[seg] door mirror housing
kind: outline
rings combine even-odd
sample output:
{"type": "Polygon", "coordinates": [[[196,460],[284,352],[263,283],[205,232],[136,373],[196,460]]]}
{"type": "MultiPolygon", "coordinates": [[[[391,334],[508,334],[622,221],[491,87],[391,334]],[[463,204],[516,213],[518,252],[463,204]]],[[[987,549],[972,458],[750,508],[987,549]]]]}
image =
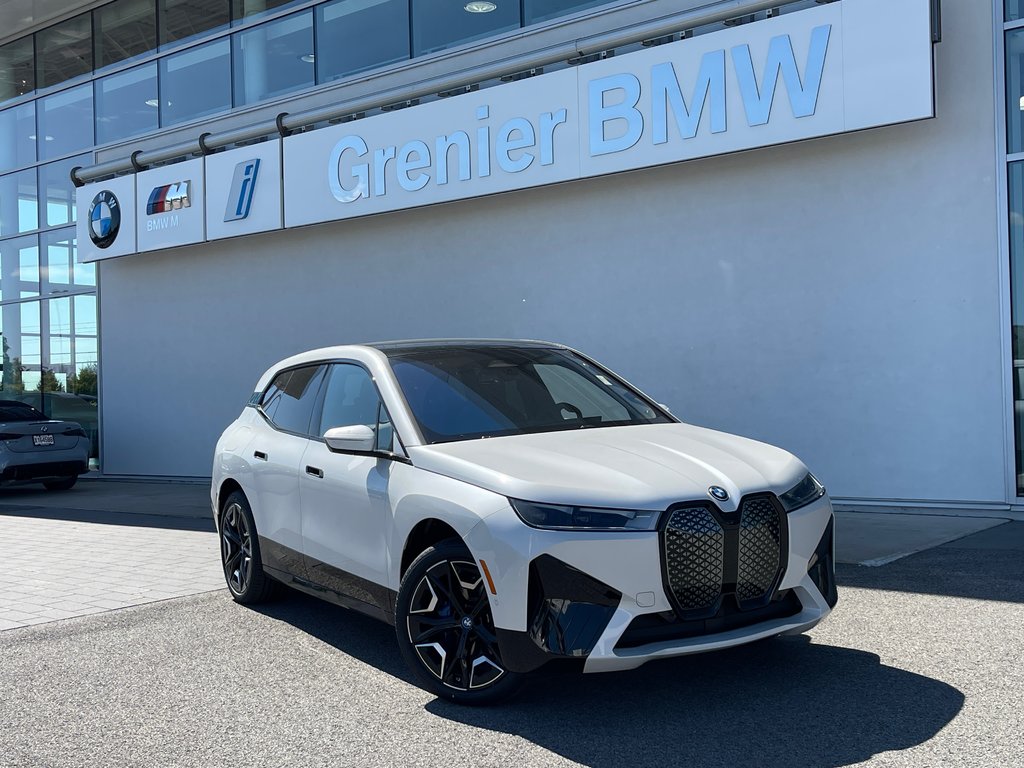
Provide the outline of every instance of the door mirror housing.
{"type": "Polygon", "coordinates": [[[323,436],[325,443],[333,451],[360,453],[373,453],[376,446],[376,434],[374,429],[365,425],[350,425],[352,426],[335,427],[327,430],[323,436]]]}

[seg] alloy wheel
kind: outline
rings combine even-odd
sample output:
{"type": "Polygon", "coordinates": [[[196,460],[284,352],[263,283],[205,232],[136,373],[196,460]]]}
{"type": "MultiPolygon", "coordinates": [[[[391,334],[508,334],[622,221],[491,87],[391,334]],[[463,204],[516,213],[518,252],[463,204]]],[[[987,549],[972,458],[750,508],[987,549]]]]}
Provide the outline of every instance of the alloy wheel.
{"type": "Polygon", "coordinates": [[[249,525],[240,505],[232,502],[226,509],[223,516],[221,527],[222,560],[229,587],[236,594],[244,594],[250,583],[252,574],[252,541],[249,525]]]}
{"type": "Polygon", "coordinates": [[[487,596],[479,569],[473,561],[444,560],[429,568],[415,587],[407,617],[407,629],[410,642],[424,666],[445,686],[461,691],[478,690],[493,685],[506,673],[500,659],[497,640],[487,596]]]}

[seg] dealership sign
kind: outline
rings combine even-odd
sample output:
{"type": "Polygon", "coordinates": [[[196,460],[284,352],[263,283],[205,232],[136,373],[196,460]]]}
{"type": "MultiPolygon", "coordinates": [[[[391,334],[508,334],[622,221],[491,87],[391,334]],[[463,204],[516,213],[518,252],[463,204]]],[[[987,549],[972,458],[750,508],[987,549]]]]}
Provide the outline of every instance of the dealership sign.
{"type": "MultiPolygon", "coordinates": [[[[844,0],[511,83],[207,157],[204,172],[209,191],[204,234],[193,228],[186,237],[174,237],[171,225],[150,222],[185,216],[187,206],[202,206],[203,174],[182,170],[193,161],[137,174],[139,251],[263,230],[351,218],[619,172],[934,117],[930,0],[844,0]],[[149,174],[160,174],[161,189],[142,181],[149,174]],[[146,214],[151,203],[160,211],[146,214]]],[[[79,191],[80,222],[87,206],[103,184],[92,184],[79,191]]],[[[106,255],[99,246],[87,246],[97,259],[106,255]]]]}

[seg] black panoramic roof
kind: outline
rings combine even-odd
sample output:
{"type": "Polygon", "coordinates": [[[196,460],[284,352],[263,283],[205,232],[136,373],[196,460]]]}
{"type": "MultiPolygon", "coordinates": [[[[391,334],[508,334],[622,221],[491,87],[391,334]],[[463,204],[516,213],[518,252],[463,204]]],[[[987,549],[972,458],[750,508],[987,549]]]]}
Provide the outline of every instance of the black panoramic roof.
{"type": "Polygon", "coordinates": [[[436,350],[477,349],[565,349],[564,345],[548,342],[532,340],[484,339],[424,339],[422,340],[400,340],[368,343],[364,345],[377,349],[389,356],[398,356],[409,353],[436,350]]]}

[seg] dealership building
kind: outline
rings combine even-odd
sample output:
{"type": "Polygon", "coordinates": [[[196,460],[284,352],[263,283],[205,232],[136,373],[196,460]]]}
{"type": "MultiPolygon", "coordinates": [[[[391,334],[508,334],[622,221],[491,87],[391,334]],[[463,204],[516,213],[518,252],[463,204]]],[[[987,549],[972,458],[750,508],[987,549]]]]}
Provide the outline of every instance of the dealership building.
{"type": "Polygon", "coordinates": [[[775,443],[798,454],[842,502],[1021,513],[1024,481],[1024,3],[1016,0],[722,0],[112,0],[14,0],[0,7],[0,328],[3,339],[2,398],[30,402],[55,417],[80,420],[94,437],[94,467],[106,476],[208,478],[215,440],[248,401],[260,373],[285,356],[320,346],[400,338],[538,338],[566,343],[608,365],[686,421],[775,443]]]}

